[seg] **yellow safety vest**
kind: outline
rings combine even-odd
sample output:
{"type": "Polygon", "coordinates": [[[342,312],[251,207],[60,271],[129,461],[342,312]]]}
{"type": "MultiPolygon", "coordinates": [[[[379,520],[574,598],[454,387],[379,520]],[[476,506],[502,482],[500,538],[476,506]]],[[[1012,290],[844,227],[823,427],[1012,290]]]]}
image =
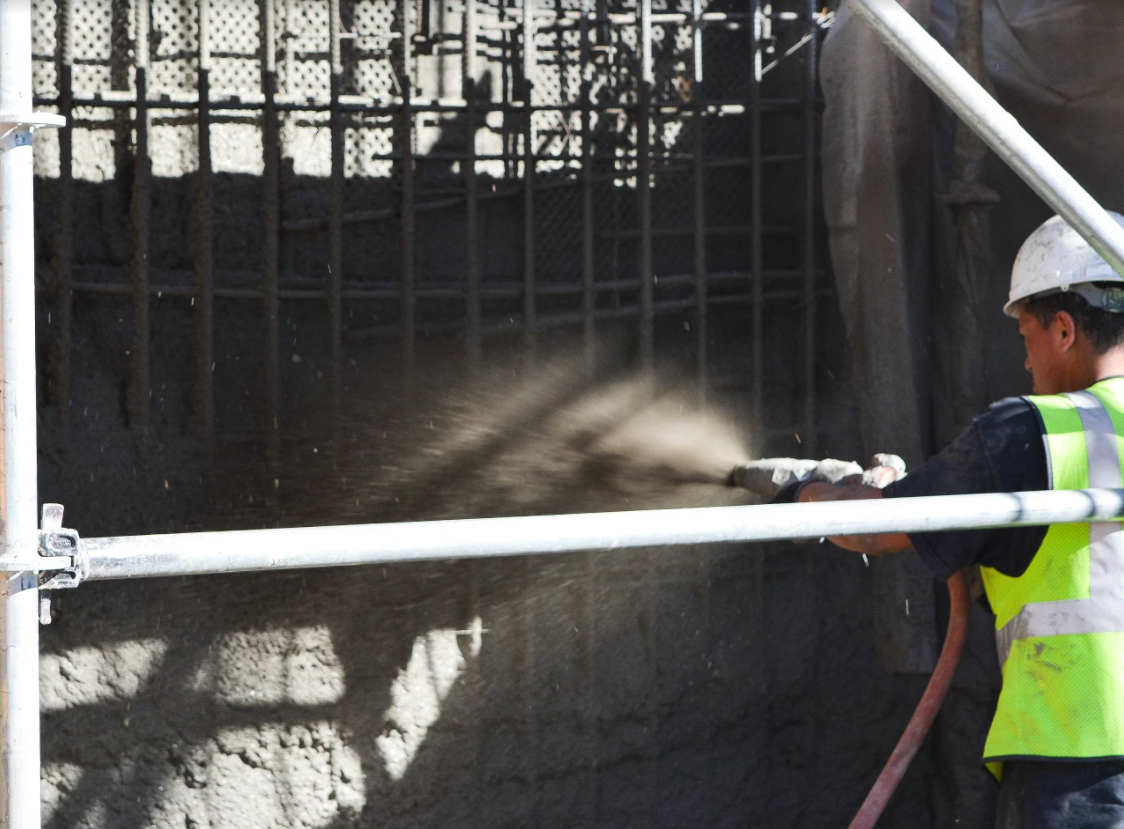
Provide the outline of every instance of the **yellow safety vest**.
{"type": "MultiPolygon", "coordinates": [[[[1093,759],[1124,758],[1124,533],[1120,522],[1051,526],[1026,573],[1014,579],[991,568],[981,567],[984,586],[996,618],[996,638],[1003,678],[1002,690],[984,751],[984,764],[1000,780],[1003,760],[1022,758],[1093,759]]],[[[1050,489],[1122,488],[1121,459],[1124,455],[1124,378],[1111,378],[1081,392],[1025,398],[1039,411],[1044,427],[1050,489]]]]}

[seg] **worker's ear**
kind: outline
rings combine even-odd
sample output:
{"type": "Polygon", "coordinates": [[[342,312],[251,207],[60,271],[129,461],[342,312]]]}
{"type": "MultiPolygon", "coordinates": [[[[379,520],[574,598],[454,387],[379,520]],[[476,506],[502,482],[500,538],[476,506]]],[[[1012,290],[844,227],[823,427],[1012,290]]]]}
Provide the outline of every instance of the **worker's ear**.
{"type": "Polygon", "coordinates": [[[1050,327],[1053,340],[1060,351],[1064,353],[1070,351],[1076,343],[1078,328],[1074,318],[1068,311],[1058,311],[1050,327]]]}

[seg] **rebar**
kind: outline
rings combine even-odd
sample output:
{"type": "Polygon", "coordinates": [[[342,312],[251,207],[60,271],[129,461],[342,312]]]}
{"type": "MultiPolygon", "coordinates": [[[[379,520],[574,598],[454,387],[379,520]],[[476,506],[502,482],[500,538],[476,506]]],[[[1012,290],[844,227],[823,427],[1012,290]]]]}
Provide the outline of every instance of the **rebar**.
{"type": "MultiPolygon", "coordinates": [[[[435,32],[427,10],[402,0],[393,30],[383,33],[395,76],[382,93],[370,94],[357,73],[352,95],[347,39],[370,34],[346,29],[339,0],[326,3],[329,76],[321,89],[280,91],[276,49],[280,40],[277,0],[261,1],[261,89],[214,89],[211,52],[218,44],[206,0],[199,4],[198,75],[186,89],[164,89],[162,61],[183,58],[148,51],[154,22],[146,3],[133,4],[136,80],[129,88],[77,91],[61,66],[57,96],[36,99],[81,113],[84,128],[99,129],[102,108],[129,116],[135,147],[132,181],[132,270],[127,291],[134,307],[127,411],[143,456],[151,429],[151,299],[190,297],[194,324],[192,426],[203,436],[214,434],[215,301],[262,300],[264,337],[262,425],[271,437],[266,453],[270,471],[277,469],[282,391],[279,318],[282,301],[322,301],[328,310],[327,410],[336,411],[342,391],[342,343],[373,329],[345,330],[346,301],[394,299],[399,306],[398,320],[377,327],[400,336],[403,376],[412,374],[418,335],[417,302],[459,298],[464,304],[464,322],[459,328],[472,364],[478,363],[485,334],[508,329],[501,319],[518,319],[527,365],[531,365],[541,328],[567,323],[573,314],[555,305],[544,318],[543,297],[573,296],[579,304],[585,366],[593,372],[599,321],[633,316],[619,305],[637,303],[640,362],[652,365],[657,315],[679,309],[681,298],[666,299],[653,248],[660,240],[694,236],[694,312],[690,319],[700,373],[705,371],[706,309],[718,275],[706,274],[706,236],[747,233],[748,227],[705,226],[704,186],[696,186],[692,221],[654,227],[652,200],[663,177],[683,172],[702,180],[711,169],[751,164],[751,158],[707,156],[700,146],[657,147],[653,131],[665,116],[698,123],[701,141],[709,124],[750,111],[746,100],[684,95],[681,100],[655,100],[654,24],[691,25],[695,39],[692,50],[701,72],[702,33],[708,26],[743,31],[751,14],[692,11],[665,13],[639,3],[634,13],[617,14],[596,0],[571,10],[506,8],[497,20],[473,3],[465,4],[462,30],[435,32]],[[263,141],[261,269],[250,286],[215,267],[214,189],[219,183],[210,165],[212,128],[259,119],[263,141]],[[148,154],[154,124],[192,123],[198,131],[199,163],[191,192],[191,288],[155,275],[146,240],[154,186],[148,154]],[[319,215],[282,217],[281,124],[287,113],[298,130],[325,118],[332,142],[326,208],[319,215]],[[483,319],[483,303],[510,296],[511,287],[482,272],[481,203],[518,198],[523,202],[521,313],[483,319]],[[350,129],[364,130],[367,115],[396,123],[392,147],[362,155],[363,161],[387,161],[404,176],[397,204],[346,210],[346,141],[350,129]],[[466,233],[464,289],[430,284],[420,289],[416,242],[418,213],[464,208],[466,233]],[[361,222],[399,222],[401,274],[394,284],[347,282],[343,229],[361,222]],[[544,213],[540,193],[573,187],[580,206],[580,287],[542,276],[555,225],[544,213]],[[324,232],[328,245],[323,284],[282,283],[282,234],[324,232]],[[576,95],[537,102],[535,31],[564,62],[576,48],[582,70],[576,95]],[[424,39],[447,55],[462,53],[462,85],[448,97],[440,86],[419,97],[412,57],[424,39]],[[616,69],[621,27],[639,29],[636,47],[640,78],[631,96],[622,88],[597,101],[595,77],[616,69]],[[462,150],[416,153],[421,116],[459,114],[466,131],[462,150]],[[597,243],[603,239],[615,260],[618,248],[636,263],[636,292],[606,266],[607,290],[597,285],[597,243]],[[634,145],[623,155],[612,149],[600,174],[595,169],[600,130],[611,140],[616,119],[636,129],[634,145]],[[614,202],[637,190],[630,222],[616,212],[604,227],[598,225],[597,187],[611,182],[614,202]],[[419,193],[422,162],[451,167],[465,177],[461,187],[419,193]],[[502,99],[489,101],[476,86],[481,60],[495,61],[498,47],[504,63],[502,99]],[[504,114],[502,151],[478,152],[478,133],[490,113],[504,114]],[[501,161],[511,182],[482,192],[477,162],[501,161]],[[534,132],[549,123],[537,113],[561,116],[563,134],[534,132]],[[581,137],[566,132],[570,114],[581,119],[581,137]],[[565,44],[555,39],[565,28],[578,36],[565,44]]],[[[65,169],[61,177],[52,292],[63,329],[74,293],[119,295],[119,279],[96,277],[70,263],[64,223],[69,182],[65,169]]],[[[51,399],[67,397],[66,339],[52,336],[51,399]]],[[[760,112],[799,112],[801,99],[760,99],[760,112]]],[[[761,157],[760,163],[797,163],[804,154],[785,153],[761,157]]],[[[804,15],[782,12],[766,16],[804,26],[804,15]]],[[[300,50],[287,49],[286,59],[295,73],[303,59],[300,50]]],[[[63,163],[72,153],[66,137],[59,145],[63,163]]]]}
{"type": "MultiPolygon", "coordinates": [[[[71,129],[63,129],[58,134],[60,168],[52,258],[54,285],[54,307],[56,318],[52,331],[50,362],[51,377],[50,400],[55,412],[56,427],[63,445],[69,447],[70,425],[70,403],[73,300],[73,138],[71,129]]],[[[69,123],[73,122],[74,0],[62,0],[58,6],[58,26],[60,45],[58,72],[58,112],[69,123]]]]}
{"type": "Polygon", "coordinates": [[[654,79],[654,69],[652,61],[651,0],[640,0],[640,70],[638,79],[637,154],[637,169],[636,188],[638,208],[638,227],[639,244],[638,267],[640,282],[640,361],[642,369],[650,370],[654,363],[654,272],[652,256],[651,163],[650,131],[651,127],[651,103],[654,79]]]}
{"type": "Polygon", "coordinates": [[[415,260],[415,248],[416,220],[414,202],[414,168],[412,155],[413,135],[413,115],[409,102],[411,80],[408,75],[403,81],[405,97],[402,114],[401,141],[403,149],[402,174],[400,246],[401,269],[400,312],[402,331],[400,346],[402,378],[407,389],[412,382],[415,369],[416,315],[415,260]]]}
{"type": "Polygon", "coordinates": [[[536,169],[533,112],[533,75],[536,63],[534,14],[534,0],[523,0],[522,36],[523,54],[522,84],[525,109],[522,117],[523,135],[523,284],[523,356],[525,369],[530,369],[534,363],[537,340],[536,317],[536,296],[534,183],[536,169]]]}
{"type": "Polygon", "coordinates": [[[264,337],[263,366],[267,463],[271,477],[278,482],[277,471],[280,461],[280,418],[281,396],[279,315],[280,311],[279,275],[280,271],[280,143],[278,113],[275,105],[277,88],[275,0],[262,0],[262,88],[264,96],[262,112],[263,155],[262,196],[262,227],[263,237],[261,287],[264,337]]]}
{"type": "Polygon", "coordinates": [[[749,113],[750,120],[751,204],[751,229],[750,238],[751,252],[752,292],[751,411],[752,432],[756,437],[764,434],[764,330],[763,287],[760,275],[763,271],[763,214],[761,174],[762,170],[762,134],[761,81],[762,57],[761,53],[762,21],[760,0],[751,0],[753,23],[751,46],[751,65],[749,113]]]}
{"type": "Polygon", "coordinates": [[[212,207],[211,115],[209,106],[211,58],[209,8],[211,0],[199,0],[198,59],[198,91],[200,103],[197,113],[198,155],[194,237],[195,291],[193,309],[195,321],[195,365],[196,370],[194,404],[197,431],[205,453],[210,452],[214,430],[214,323],[212,207]]]}
{"type": "Polygon", "coordinates": [[[694,189],[693,217],[694,221],[694,243],[693,247],[695,276],[695,329],[694,334],[696,370],[699,400],[705,404],[708,395],[707,318],[707,272],[705,194],[706,186],[706,173],[703,113],[704,109],[703,95],[702,8],[701,0],[692,0],[692,67],[691,92],[693,108],[692,135],[694,159],[693,179],[694,189]]]}
{"type": "Polygon", "coordinates": [[[471,370],[477,370],[481,359],[481,309],[477,219],[476,164],[476,130],[477,108],[475,85],[476,66],[475,62],[477,29],[476,14],[476,0],[465,0],[463,20],[462,94],[465,104],[465,157],[463,163],[463,173],[465,185],[465,226],[466,242],[465,285],[465,338],[466,352],[471,370]]]}
{"type": "Polygon", "coordinates": [[[136,97],[134,128],[135,140],[130,216],[132,236],[132,317],[131,376],[128,397],[128,415],[141,466],[145,466],[148,458],[150,391],[149,251],[151,198],[150,194],[151,172],[148,144],[147,72],[148,68],[150,15],[148,0],[136,0],[136,58],[135,75],[136,97]]]}
{"type": "Polygon", "coordinates": [[[340,101],[343,73],[341,50],[341,37],[340,0],[329,0],[330,87],[331,103],[329,122],[331,141],[331,163],[328,198],[328,262],[327,266],[328,376],[329,381],[328,402],[329,430],[334,441],[342,397],[342,351],[343,313],[341,291],[343,271],[343,241],[342,236],[345,138],[340,101]]]}
{"type": "Polygon", "coordinates": [[[402,106],[399,130],[401,157],[400,253],[401,261],[400,311],[401,331],[399,350],[401,359],[400,374],[403,388],[409,393],[411,389],[415,370],[416,352],[415,240],[416,220],[414,201],[415,174],[413,157],[414,145],[414,115],[412,107],[413,77],[411,54],[414,27],[410,0],[401,0],[399,8],[403,35],[400,62],[401,68],[402,106]]]}
{"type": "Polygon", "coordinates": [[[581,99],[581,220],[582,256],[581,263],[582,314],[583,326],[582,337],[584,364],[587,377],[592,377],[595,371],[596,351],[594,311],[595,293],[594,285],[595,277],[594,242],[592,129],[592,75],[590,29],[588,10],[589,1],[583,2],[583,14],[580,20],[580,55],[582,64],[581,99]]]}
{"type": "Polygon", "coordinates": [[[816,187],[817,131],[817,76],[818,24],[814,17],[816,0],[807,0],[806,6],[808,42],[805,51],[805,96],[803,117],[804,141],[803,180],[804,190],[803,221],[804,319],[804,357],[803,432],[802,451],[811,458],[815,455],[817,442],[815,369],[816,365],[816,283],[817,198],[816,187]]]}

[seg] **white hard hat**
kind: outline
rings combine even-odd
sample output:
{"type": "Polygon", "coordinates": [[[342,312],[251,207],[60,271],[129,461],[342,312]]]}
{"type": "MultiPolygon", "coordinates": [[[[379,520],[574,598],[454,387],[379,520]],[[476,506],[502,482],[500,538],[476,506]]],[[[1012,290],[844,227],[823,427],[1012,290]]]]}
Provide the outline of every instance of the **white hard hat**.
{"type": "MultiPolygon", "coordinates": [[[[1018,304],[1031,296],[1072,290],[1084,297],[1092,306],[1118,313],[1124,312],[1124,289],[1110,288],[1106,290],[1090,284],[1097,282],[1119,282],[1124,284],[1124,279],[1074,230],[1059,216],[1054,216],[1034,231],[1020,248],[1012,270],[1009,300],[1004,307],[1004,314],[1018,318],[1018,304]]],[[[1110,211],[1109,215],[1124,228],[1124,215],[1110,211]]]]}

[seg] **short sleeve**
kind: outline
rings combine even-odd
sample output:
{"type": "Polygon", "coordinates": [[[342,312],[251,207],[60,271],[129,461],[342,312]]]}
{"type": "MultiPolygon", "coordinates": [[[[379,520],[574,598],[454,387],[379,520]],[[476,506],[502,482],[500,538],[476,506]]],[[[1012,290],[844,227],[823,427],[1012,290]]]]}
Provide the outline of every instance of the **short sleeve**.
{"type": "MultiPolygon", "coordinates": [[[[988,412],[978,417],[946,448],[905,478],[886,487],[882,497],[908,497],[1036,490],[1049,488],[1040,421],[1030,404],[1020,398],[1009,398],[993,405],[988,412]]],[[[1025,571],[1045,536],[1046,527],[968,530],[910,534],[910,540],[918,554],[938,579],[945,580],[960,569],[975,564],[993,567],[1006,575],[1019,576],[1025,571]]]]}

